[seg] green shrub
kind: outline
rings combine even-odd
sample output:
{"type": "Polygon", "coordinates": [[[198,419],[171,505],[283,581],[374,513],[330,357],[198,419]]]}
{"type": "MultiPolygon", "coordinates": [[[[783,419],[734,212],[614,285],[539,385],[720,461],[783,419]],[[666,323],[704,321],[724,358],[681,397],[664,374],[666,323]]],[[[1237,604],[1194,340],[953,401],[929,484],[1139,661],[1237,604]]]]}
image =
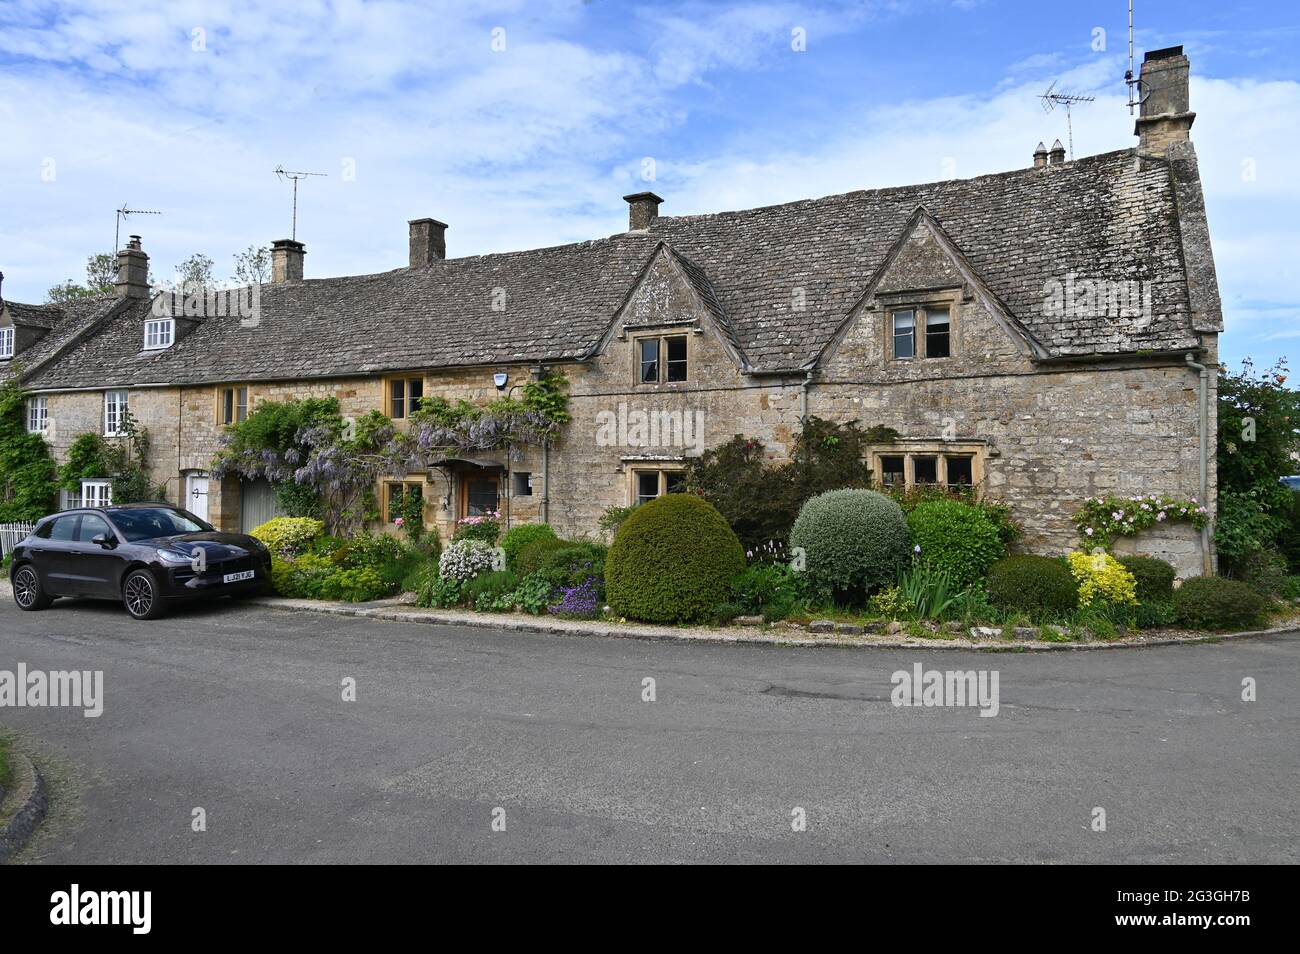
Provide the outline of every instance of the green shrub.
{"type": "Polygon", "coordinates": [[[810,585],[819,598],[861,606],[871,593],[894,582],[899,570],[908,562],[910,551],[907,523],[897,503],[876,491],[846,489],[826,492],[810,499],[802,507],[791,531],[790,546],[803,548],[810,585]]]}
{"type": "Polygon", "coordinates": [[[1078,585],[1065,559],[1031,555],[1015,555],[995,562],[990,568],[987,585],[991,604],[1004,611],[1022,612],[1037,620],[1062,618],[1072,613],[1078,605],[1078,585]]]}
{"type": "Polygon", "coordinates": [[[735,533],[712,505],[691,494],[668,494],[641,505],[622,524],[609,551],[605,568],[608,601],[617,615],[652,622],[683,622],[707,618],[716,606],[728,601],[730,580],[745,567],[744,552],[735,533]]]}
{"type": "Polygon", "coordinates": [[[1147,629],[1172,625],[1176,619],[1172,595],[1169,599],[1161,601],[1157,600],[1140,602],[1133,612],[1134,625],[1140,629],[1147,629]]]}
{"type": "Polygon", "coordinates": [[[525,612],[537,615],[545,611],[551,599],[553,588],[549,582],[534,574],[526,577],[521,580],[515,590],[513,597],[515,605],[525,612]]]}
{"type": "Polygon", "coordinates": [[[913,544],[919,547],[919,560],[927,565],[946,572],[958,588],[984,581],[991,564],[1005,555],[1005,549],[998,529],[980,508],[955,499],[939,499],[919,503],[906,518],[913,544]]]}
{"type": "Polygon", "coordinates": [[[550,551],[543,556],[534,574],[559,588],[576,586],[590,579],[596,579],[603,586],[608,548],[600,543],[570,543],[566,546],[550,551]]]}
{"type": "Polygon", "coordinates": [[[252,529],[250,535],[260,540],[274,553],[285,555],[295,555],[305,552],[317,538],[323,534],[324,526],[322,521],[307,517],[277,517],[252,529]]]}
{"type": "Polygon", "coordinates": [[[1235,563],[1233,577],[1239,579],[1261,595],[1272,598],[1279,595],[1286,577],[1287,563],[1286,557],[1276,549],[1269,548],[1255,551],[1235,563]]]}
{"type": "Polygon", "coordinates": [[[526,523],[514,527],[507,532],[502,539],[500,545],[505,552],[508,569],[517,570],[517,559],[522,548],[530,543],[540,540],[552,540],[558,538],[550,525],[542,523],[526,523]]]}
{"type": "Polygon", "coordinates": [[[748,567],[732,579],[730,586],[732,595],[731,601],[742,608],[742,615],[763,613],[767,607],[792,607],[806,598],[806,580],[803,574],[794,572],[788,566],[772,563],[759,563],[748,567]]]}
{"type": "Polygon", "coordinates": [[[1118,562],[1133,576],[1136,586],[1136,594],[1140,603],[1166,603],[1172,600],[1173,592],[1173,584],[1176,574],[1175,568],[1167,562],[1156,558],[1138,555],[1118,557],[1118,562]]]}
{"type": "Polygon", "coordinates": [[[1279,595],[1284,598],[1289,599],[1295,599],[1300,598],[1300,575],[1291,575],[1283,578],[1279,590],[1279,595]]]}
{"type": "Polygon", "coordinates": [[[955,585],[949,573],[925,564],[919,564],[899,574],[897,588],[901,600],[908,609],[908,615],[916,619],[941,620],[951,614],[963,589],[955,585]]]}
{"type": "Polygon", "coordinates": [[[385,533],[362,532],[351,537],[333,552],[331,558],[338,565],[349,568],[367,567],[377,569],[389,562],[400,559],[408,550],[401,540],[395,536],[385,533]]]}
{"type": "Polygon", "coordinates": [[[400,582],[400,588],[401,592],[419,593],[432,580],[439,576],[438,560],[426,558],[414,565],[400,582]]]}
{"type": "Polygon", "coordinates": [[[540,539],[526,544],[520,549],[516,557],[515,570],[522,576],[527,576],[537,572],[546,556],[553,552],[573,547],[573,542],[559,539],[540,539]]]}
{"type": "Polygon", "coordinates": [[[463,602],[462,592],[465,584],[455,579],[434,575],[425,577],[416,593],[416,604],[428,608],[444,608],[458,606],[463,602]]]}
{"type": "Polygon", "coordinates": [[[1267,606],[1266,600],[1244,583],[1220,577],[1196,577],[1186,581],[1174,593],[1174,605],[1177,623],[1195,629],[1214,629],[1247,628],[1259,622],[1267,606]]]}
{"type": "Polygon", "coordinates": [[[464,601],[479,611],[507,611],[514,608],[513,594],[518,584],[518,577],[509,570],[483,572],[467,582],[462,592],[464,601]]]}
{"type": "Polygon", "coordinates": [[[390,592],[392,587],[379,573],[375,568],[368,566],[337,569],[321,580],[316,588],[317,598],[328,600],[338,600],[352,602],[363,602],[382,598],[390,592]]]}

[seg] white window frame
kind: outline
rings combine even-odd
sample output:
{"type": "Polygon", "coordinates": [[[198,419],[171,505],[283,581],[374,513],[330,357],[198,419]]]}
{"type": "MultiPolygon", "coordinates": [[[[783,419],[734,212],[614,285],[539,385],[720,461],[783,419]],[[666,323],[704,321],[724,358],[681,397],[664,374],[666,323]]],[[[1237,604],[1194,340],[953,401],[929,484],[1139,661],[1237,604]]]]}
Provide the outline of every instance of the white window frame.
{"type": "Polygon", "coordinates": [[[171,318],[147,319],[144,326],[144,350],[158,350],[170,347],[174,340],[175,321],[171,318]]]}
{"type": "Polygon", "coordinates": [[[15,328],[12,325],[0,327],[0,360],[5,360],[10,359],[14,356],[15,342],[15,328]]]}
{"type": "Polygon", "coordinates": [[[112,486],[110,481],[99,479],[81,481],[80,506],[85,507],[106,507],[112,505],[112,486]]]}
{"type": "Polygon", "coordinates": [[[112,390],[104,392],[104,437],[117,437],[123,433],[123,426],[126,416],[129,412],[129,392],[125,390],[112,390]]]}
{"type": "Polygon", "coordinates": [[[27,433],[44,433],[48,431],[49,424],[48,409],[48,396],[37,395],[27,398],[27,433]]]}

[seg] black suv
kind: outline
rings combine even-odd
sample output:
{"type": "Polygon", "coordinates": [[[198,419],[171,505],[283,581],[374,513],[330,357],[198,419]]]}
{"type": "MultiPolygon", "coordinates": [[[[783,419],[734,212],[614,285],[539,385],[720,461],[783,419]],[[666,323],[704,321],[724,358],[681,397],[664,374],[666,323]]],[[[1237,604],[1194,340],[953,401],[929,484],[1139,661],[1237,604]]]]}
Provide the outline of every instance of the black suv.
{"type": "Polygon", "coordinates": [[[45,610],[57,596],[120,599],[129,613],[137,619],[152,619],[163,615],[169,602],[210,596],[255,594],[265,591],[270,580],[271,556],[264,544],[249,535],[219,532],[195,515],[165,503],[140,503],[64,511],[40,519],[32,533],[14,548],[10,572],[15,602],[22,610],[45,610]]]}

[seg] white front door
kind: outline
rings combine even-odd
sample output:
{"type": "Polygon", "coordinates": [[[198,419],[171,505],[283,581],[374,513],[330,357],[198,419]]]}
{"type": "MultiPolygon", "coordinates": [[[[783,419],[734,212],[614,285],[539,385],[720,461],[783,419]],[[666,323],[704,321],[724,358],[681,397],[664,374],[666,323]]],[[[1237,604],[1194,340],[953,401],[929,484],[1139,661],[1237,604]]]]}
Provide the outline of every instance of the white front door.
{"type": "Polygon", "coordinates": [[[206,522],[208,518],[208,494],[209,478],[206,473],[192,473],[186,476],[185,489],[185,499],[182,507],[206,522]]]}

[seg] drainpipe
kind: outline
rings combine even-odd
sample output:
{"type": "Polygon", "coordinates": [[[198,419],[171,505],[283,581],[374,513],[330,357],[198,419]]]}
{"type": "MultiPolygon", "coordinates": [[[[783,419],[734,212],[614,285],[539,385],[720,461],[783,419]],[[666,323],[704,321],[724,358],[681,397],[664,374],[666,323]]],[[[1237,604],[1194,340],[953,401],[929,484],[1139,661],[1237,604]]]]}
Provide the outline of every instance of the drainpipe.
{"type": "Polygon", "coordinates": [[[549,439],[544,439],[543,444],[543,482],[542,511],[543,523],[549,524],[549,439]]]}
{"type": "MultiPolygon", "coordinates": [[[[1207,367],[1195,361],[1193,355],[1189,353],[1184,356],[1187,366],[1199,374],[1199,488],[1198,503],[1208,509],[1208,396],[1209,371],[1207,367]]],[[[1201,544],[1203,568],[1203,574],[1207,576],[1212,575],[1213,570],[1210,543],[1210,523],[1208,519],[1201,531],[1201,544]]]]}
{"type": "Polygon", "coordinates": [[[803,381],[800,386],[800,420],[801,426],[806,424],[808,413],[808,394],[812,379],[812,372],[808,370],[803,381]]]}

